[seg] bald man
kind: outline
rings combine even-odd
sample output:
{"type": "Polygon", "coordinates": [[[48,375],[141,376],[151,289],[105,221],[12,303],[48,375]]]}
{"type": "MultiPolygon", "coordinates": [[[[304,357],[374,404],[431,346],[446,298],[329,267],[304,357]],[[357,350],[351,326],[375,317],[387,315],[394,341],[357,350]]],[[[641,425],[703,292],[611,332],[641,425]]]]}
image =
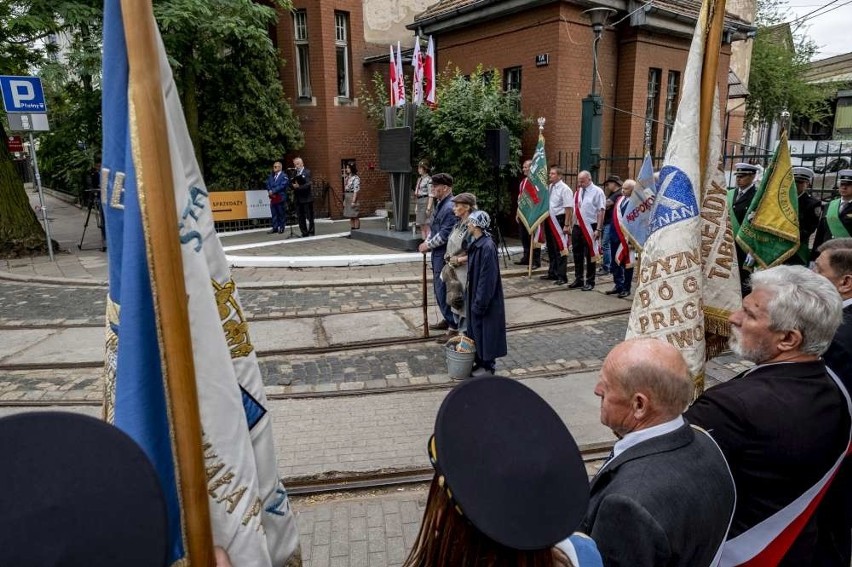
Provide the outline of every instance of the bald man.
{"type": "Polygon", "coordinates": [[[601,398],[601,423],[611,429],[618,438],[611,457],[592,480],[589,510],[579,529],[595,539],[606,566],[662,566],[705,567],[711,564],[725,539],[734,508],[734,484],[722,452],[704,431],[691,427],[681,415],[691,398],[693,388],[686,363],[678,350],[667,343],[653,339],[641,338],[623,342],[613,349],[604,362],[594,393],[601,398]]]}

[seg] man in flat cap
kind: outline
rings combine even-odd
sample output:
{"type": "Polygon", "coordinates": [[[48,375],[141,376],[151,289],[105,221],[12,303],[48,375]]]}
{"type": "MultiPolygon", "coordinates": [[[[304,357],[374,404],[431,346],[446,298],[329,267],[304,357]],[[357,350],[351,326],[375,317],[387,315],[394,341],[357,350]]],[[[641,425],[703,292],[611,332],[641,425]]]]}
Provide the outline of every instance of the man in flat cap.
{"type": "Polygon", "coordinates": [[[798,199],[798,213],[800,240],[800,246],[796,253],[783,263],[790,265],[808,265],[810,260],[810,238],[818,227],[822,211],[822,203],[808,193],[814,177],[814,172],[808,167],[793,167],[793,176],[797,187],[798,199]]]}
{"type": "Polygon", "coordinates": [[[432,178],[433,193],[436,201],[428,238],[420,244],[418,250],[423,253],[431,252],[431,261],[433,272],[433,287],[435,295],[443,320],[431,325],[429,329],[438,330],[446,330],[449,336],[457,334],[456,323],[451,309],[446,301],[446,287],[440,276],[445,263],[445,255],[449,236],[456,222],[453,212],[452,194],[453,179],[451,175],[446,173],[437,173],[432,178]]]}
{"type": "Polygon", "coordinates": [[[599,275],[610,273],[613,267],[612,256],[613,252],[610,245],[611,234],[614,204],[622,194],[622,179],[617,175],[610,175],[606,180],[604,184],[604,191],[606,198],[601,244],[603,260],[601,266],[598,271],[599,275]]]}
{"type": "Polygon", "coordinates": [[[724,453],[736,483],[737,493],[736,510],[722,557],[722,565],[818,565],[811,560],[819,553],[823,534],[813,512],[844,459],[850,438],[850,411],[842,383],[828,371],[822,358],[841,321],[842,300],[831,281],[801,266],[778,266],[753,273],[751,294],[744,298],[742,308],[730,315],[730,347],[735,353],[756,365],[699,396],[684,416],[689,422],[709,431],[724,453]]]}
{"type": "Polygon", "coordinates": [[[829,240],[836,238],[845,238],[852,237],[852,169],[844,169],[838,173],[838,187],[839,197],[830,202],[825,210],[816,232],[813,258],[817,256],[820,245],[829,240]]]}
{"type": "Polygon", "coordinates": [[[735,167],[736,187],[728,191],[728,204],[733,232],[735,239],[735,246],[739,270],[742,294],[745,296],[750,288],[747,282],[751,273],[743,268],[747,254],[736,241],[736,236],[744,219],[750,205],[756,193],[755,178],[759,168],[755,165],[744,163],[736,163],[735,167]]]}
{"type": "Polygon", "coordinates": [[[618,438],[611,457],[592,480],[589,509],[579,529],[596,540],[606,567],[634,566],[705,567],[710,565],[725,540],[734,508],[734,483],[722,453],[707,433],[690,426],[681,415],[692,395],[693,388],[686,363],[678,350],[664,341],[639,337],[616,345],[604,362],[594,393],[601,398],[600,422],[611,429],[618,438]]]}

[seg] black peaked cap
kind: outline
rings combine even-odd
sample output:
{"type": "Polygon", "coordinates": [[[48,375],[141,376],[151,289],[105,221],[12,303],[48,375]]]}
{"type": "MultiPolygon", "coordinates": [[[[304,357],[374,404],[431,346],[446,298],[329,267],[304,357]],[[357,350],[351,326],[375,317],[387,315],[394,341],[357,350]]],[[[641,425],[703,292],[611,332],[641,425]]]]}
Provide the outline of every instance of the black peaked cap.
{"type": "Polygon", "coordinates": [[[4,463],[0,471],[0,541],[0,565],[20,567],[84,566],[161,567],[166,563],[167,528],[166,508],[157,475],[144,453],[131,438],[117,428],[95,418],[64,412],[31,412],[0,418],[0,452],[4,463]]]}
{"type": "Polygon", "coordinates": [[[473,525],[490,538],[507,547],[522,550],[546,549],[568,537],[577,527],[586,512],[589,498],[588,477],[577,445],[561,418],[537,393],[517,381],[501,377],[485,377],[466,381],[452,390],[442,403],[435,423],[436,469],[444,477],[453,499],[473,525]]]}

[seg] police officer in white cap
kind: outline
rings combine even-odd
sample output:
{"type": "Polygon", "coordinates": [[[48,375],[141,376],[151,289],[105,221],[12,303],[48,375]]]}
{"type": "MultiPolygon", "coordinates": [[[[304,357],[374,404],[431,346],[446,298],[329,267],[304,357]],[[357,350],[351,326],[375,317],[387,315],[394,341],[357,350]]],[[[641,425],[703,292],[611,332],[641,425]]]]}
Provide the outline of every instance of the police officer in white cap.
{"type": "MultiPolygon", "coordinates": [[[[735,163],[736,187],[728,191],[728,206],[730,213],[732,229],[735,237],[738,232],[756,192],[755,177],[758,171],[758,166],[746,163],[735,163]]],[[[750,273],[743,268],[747,253],[737,244],[735,245],[739,269],[742,295],[746,295],[750,288],[747,284],[750,273]]]]}
{"type": "Polygon", "coordinates": [[[810,260],[810,250],[809,243],[811,235],[815,232],[819,224],[822,211],[822,205],[821,201],[812,196],[808,192],[812,185],[814,173],[809,167],[793,167],[792,171],[798,194],[798,212],[800,239],[800,246],[796,253],[783,263],[790,265],[808,265],[810,260]]]}
{"type": "Polygon", "coordinates": [[[838,191],[840,196],[829,203],[825,210],[816,232],[812,257],[816,259],[816,251],[823,242],[836,238],[845,238],[852,237],[852,169],[843,169],[838,174],[838,191]]]}

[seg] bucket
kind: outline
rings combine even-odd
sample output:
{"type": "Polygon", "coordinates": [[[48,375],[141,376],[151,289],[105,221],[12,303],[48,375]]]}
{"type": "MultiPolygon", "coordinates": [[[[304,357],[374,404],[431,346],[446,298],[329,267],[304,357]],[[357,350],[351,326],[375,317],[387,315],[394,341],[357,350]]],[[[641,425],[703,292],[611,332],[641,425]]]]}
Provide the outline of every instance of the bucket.
{"type": "Polygon", "coordinates": [[[455,350],[458,343],[461,337],[455,337],[447,342],[445,346],[448,374],[451,379],[458,380],[463,380],[469,378],[474,364],[475,356],[475,351],[465,352],[459,352],[455,350]]]}

